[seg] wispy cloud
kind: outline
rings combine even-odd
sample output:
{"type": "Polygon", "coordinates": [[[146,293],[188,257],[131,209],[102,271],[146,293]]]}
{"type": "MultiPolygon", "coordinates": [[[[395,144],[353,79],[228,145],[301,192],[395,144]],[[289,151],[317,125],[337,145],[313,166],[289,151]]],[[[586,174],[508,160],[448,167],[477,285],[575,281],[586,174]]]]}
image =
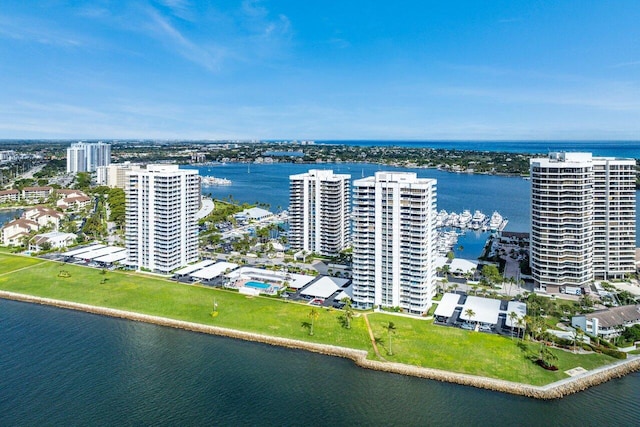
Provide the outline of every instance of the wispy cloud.
{"type": "Polygon", "coordinates": [[[640,112],[640,88],[633,84],[616,82],[597,85],[555,90],[544,89],[510,88],[470,86],[442,86],[433,90],[442,95],[461,97],[471,97],[499,103],[526,104],[542,104],[579,107],[613,111],[623,111],[640,112]]]}
{"type": "Polygon", "coordinates": [[[189,21],[194,21],[194,15],[191,10],[191,3],[187,0],[159,0],[159,3],[163,6],[169,9],[173,15],[182,19],[189,21]]]}
{"type": "Polygon", "coordinates": [[[610,66],[609,68],[618,68],[635,67],[640,66],[640,60],[636,61],[633,61],[618,63],[610,66]]]}
{"type": "Polygon", "coordinates": [[[221,47],[215,46],[210,43],[206,48],[192,41],[174,26],[167,17],[162,16],[155,8],[149,8],[147,12],[152,24],[148,27],[152,36],[161,40],[176,53],[182,56],[186,59],[202,66],[211,71],[218,71],[226,54],[225,49],[221,47]]]}
{"type": "Polygon", "coordinates": [[[89,44],[89,39],[84,35],[80,35],[63,29],[54,23],[32,18],[24,18],[13,16],[10,18],[4,16],[0,16],[0,37],[8,38],[21,41],[61,47],[80,47],[89,44]]]}

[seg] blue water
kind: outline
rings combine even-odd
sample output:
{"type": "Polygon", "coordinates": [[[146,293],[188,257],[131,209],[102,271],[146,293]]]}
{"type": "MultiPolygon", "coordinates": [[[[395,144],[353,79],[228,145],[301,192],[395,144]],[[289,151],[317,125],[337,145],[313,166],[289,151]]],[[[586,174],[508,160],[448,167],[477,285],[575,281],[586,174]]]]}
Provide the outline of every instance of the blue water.
{"type": "Polygon", "coordinates": [[[632,374],[558,401],[545,402],[467,387],[360,369],[347,360],[287,349],[43,306],[0,300],[0,426],[75,425],[107,426],[126,425],[182,426],[203,425],[228,426],[250,425],[261,426],[303,425],[316,426],[474,426],[497,425],[532,426],[636,426],[639,418],[640,374],[632,374]]]}
{"type": "Polygon", "coordinates": [[[249,281],[244,284],[244,286],[250,287],[258,289],[267,289],[271,287],[272,286],[266,283],[253,281],[249,281]]]}
{"type": "Polygon", "coordinates": [[[379,141],[371,140],[351,141],[327,140],[325,141],[316,141],[316,144],[347,145],[358,146],[394,146],[424,148],[447,149],[480,151],[543,154],[553,151],[561,151],[574,152],[579,151],[590,152],[597,156],[619,157],[640,159],[640,141],[399,141],[379,141]]]}
{"type": "MultiPolygon", "coordinates": [[[[269,205],[270,209],[277,212],[287,208],[289,203],[289,175],[306,172],[310,169],[332,169],[337,173],[351,173],[352,180],[371,175],[380,170],[413,171],[420,177],[437,179],[437,208],[460,213],[465,209],[472,211],[480,210],[489,216],[496,210],[509,220],[506,231],[530,232],[530,182],[519,177],[512,177],[455,173],[423,168],[402,168],[361,163],[319,164],[300,164],[290,163],[268,164],[251,164],[249,169],[246,163],[230,163],[222,165],[198,167],[201,175],[209,175],[231,179],[232,186],[203,187],[203,193],[219,199],[228,199],[230,194],[237,201],[251,203],[263,202],[269,205]]],[[[488,234],[468,230],[465,235],[460,237],[454,251],[457,257],[473,259],[480,255],[488,234]]],[[[636,202],[640,204],[640,192],[636,192],[636,202]]],[[[640,246],[640,235],[637,234],[637,245],[640,246]]],[[[640,206],[635,213],[640,216],[640,206]]]]}
{"type": "Polygon", "coordinates": [[[9,210],[1,210],[0,213],[0,227],[4,225],[6,223],[20,217],[23,211],[22,209],[11,209],[9,210]]]}

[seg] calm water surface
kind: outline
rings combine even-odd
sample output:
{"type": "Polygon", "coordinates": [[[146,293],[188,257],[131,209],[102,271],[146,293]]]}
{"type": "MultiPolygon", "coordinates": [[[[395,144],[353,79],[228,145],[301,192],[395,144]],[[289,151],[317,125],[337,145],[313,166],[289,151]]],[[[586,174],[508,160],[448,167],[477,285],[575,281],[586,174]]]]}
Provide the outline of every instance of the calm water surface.
{"type": "Polygon", "coordinates": [[[488,391],[361,369],[347,360],[111,318],[54,308],[0,300],[0,426],[56,425],[391,425],[442,426],[510,425],[529,426],[639,425],[640,375],[634,374],[558,401],[544,402],[488,391]]]}
{"type": "MultiPolygon", "coordinates": [[[[418,177],[437,179],[437,210],[443,209],[460,213],[466,208],[472,212],[479,210],[490,216],[496,210],[510,220],[505,230],[529,232],[530,226],[530,182],[519,177],[511,177],[454,173],[424,168],[396,168],[371,164],[351,163],[329,164],[253,164],[231,163],[222,165],[198,167],[200,174],[230,179],[233,185],[228,186],[203,186],[203,194],[222,199],[232,195],[235,200],[250,203],[262,202],[270,204],[270,209],[276,211],[287,209],[289,202],[289,175],[306,172],[310,169],[332,169],[336,173],[350,173],[353,180],[371,175],[380,170],[411,171],[417,173],[418,177]]],[[[461,251],[457,250],[456,256],[464,258],[475,258],[479,256],[488,234],[468,231],[466,235],[460,238],[459,243],[465,248],[461,251]]],[[[636,192],[636,203],[640,205],[640,192],[636,192]]],[[[636,207],[636,214],[640,223],[640,207],[636,207]]],[[[640,235],[636,235],[637,246],[640,246],[640,235]]]]}

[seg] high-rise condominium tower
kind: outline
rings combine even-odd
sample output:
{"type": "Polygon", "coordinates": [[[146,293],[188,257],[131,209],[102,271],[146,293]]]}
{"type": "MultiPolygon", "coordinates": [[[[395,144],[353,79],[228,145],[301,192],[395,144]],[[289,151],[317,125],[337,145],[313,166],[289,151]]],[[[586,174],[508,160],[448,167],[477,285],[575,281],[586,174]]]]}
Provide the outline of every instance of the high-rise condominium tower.
{"type": "Polygon", "coordinates": [[[599,279],[618,279],[635,272],[636,216],[636,174],[635,170],[636,164],[635,159],[626,159],[603,157],[597,157],[593,159],[594,181],[594,276],[599,279]]]}
{"type": "Polygon", "coordinates": [[[561,153],[553,152],[546,158],[531,159],[531,253],[530,262],[535,283],[539,288],[555,293],[563,288],[588,286],[595,278],[618,277],[634,271],[635,229],[635,161],[626,159],[593,158],[591,153],[561,153]]]}
{"type": "Polygon", "coordinates": [[[200,198],[200,182],[197,170],[184,170],[172,165],[148,165],[146,170],[135,170],[128,173],[128,181],[125,189],[126,199],[126,245],[129,262],[142,268],[163,273],[167,273],[198,259],[198,233],[195,215],[199,208],[200,198]]]}
{"type": "Polygon", "coordinates": [[[67,173],[88,172],[93,172],[100,166],[106,166],[110,164],[111,158],[111,145],[103,142],[93,143],[88,143],[78,142],[70,146],[67,150],[67,173]]]}
{"type": "Polygon", "coordinates": [[[346,174],[334,174],[332,170],[310,170],[309,172],[290,176],[289,234],[289,241],[292,248],[298,250],[303,250],[329,256],[334,256],[349,245],[350,175],[346,174]]]}
{"type": "Polygon", "coordinates": [[[405,312],[417,315],[424,314],[429,309],[435,290],[436,190],[436,180],[417,178],[416,173],[378,172],[373,176],[354,181],[353,202],[353,294],[354,306],[358,308],[385,307],[399,307],[405,312]]]}

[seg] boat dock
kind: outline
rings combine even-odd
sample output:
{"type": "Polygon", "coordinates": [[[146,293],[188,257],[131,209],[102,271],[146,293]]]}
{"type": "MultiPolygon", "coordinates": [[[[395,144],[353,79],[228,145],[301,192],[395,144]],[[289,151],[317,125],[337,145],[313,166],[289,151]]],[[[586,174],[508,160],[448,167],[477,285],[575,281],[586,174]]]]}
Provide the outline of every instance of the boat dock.
{"type": "Polygon", "coordinates": [[[500,232],[506,227],[509,220],[496,211],[489,217],[482,212],[476,209],[472,215],[470,210],[465,210],[459,214],[455,212],[450,213],[445,210],[441,210],[436,217],[436,228],[452,228],[465,230],[466,229],[483,231],[500,232]]]}

